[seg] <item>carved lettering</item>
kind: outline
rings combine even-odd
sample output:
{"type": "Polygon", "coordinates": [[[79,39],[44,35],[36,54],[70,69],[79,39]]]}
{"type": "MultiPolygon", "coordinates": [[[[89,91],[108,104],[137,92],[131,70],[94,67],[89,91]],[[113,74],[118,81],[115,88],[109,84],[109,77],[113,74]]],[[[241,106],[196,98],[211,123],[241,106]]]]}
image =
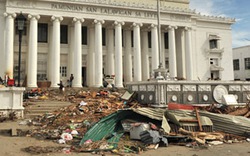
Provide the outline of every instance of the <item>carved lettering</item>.
{"type": "Polygon", "coordinates": [[[83,11],[83,9],[84,11],[83,6],[76,5],[72,5],[58,4],[51,4],[51,8],[54,9],[61,10],[76,11],[83,11]]]}
{"type": "Polygon", "coordinates": [[[157,17],[155,13],[151,13],[145,12],[144,15],[146,17],[152,18],[156,18],[157,17]]]}
{"type": "Polygon", "coordinates": [[[141,12],[135,12],[136,17],[137,16],[141,16],[141,12]]]}
{"type": "Polygon", "coordinates": [[[101,14],[115,15],[132,16],[140,17],[151,18],[155,18],[157,17],[156,13],[151,12],[147,12],[133,11],[125,9],[113,9],[109,8],[93,7],[88,7],[79,5],[59,4],[54,3],[52,4],[51,5],[51,9],[58,10],[74,11],[81,12],[87,12],[101,14]]]}
{"type": "Polygon", "coordinates": [[[87,7],[86,10],[88,12],[97,12],[97,8],[95,7],[87,7]]]}
{"type": "Polygon", "coordinates": [[[105,8],[101,8],[101,11],[99,11],[103,14],[107,14],[120,15],[132,16],[132,11],[126,10],[111,9],[105,8]]]}

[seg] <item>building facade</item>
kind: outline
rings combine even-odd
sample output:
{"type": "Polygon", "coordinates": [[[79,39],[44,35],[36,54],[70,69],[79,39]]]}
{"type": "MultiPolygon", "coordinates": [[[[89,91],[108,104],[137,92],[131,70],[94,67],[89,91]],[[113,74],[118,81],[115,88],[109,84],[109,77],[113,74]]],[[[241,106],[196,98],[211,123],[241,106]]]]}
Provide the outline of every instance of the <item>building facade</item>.
{"type": "Polygon", "coordinates": [[[37,82],[46,78],[51,82],[51,87],[56,87],[61,78],[65,81],[70,78],[70,74],[74,75],[73,87],[80,87],[84,85],[96,87],[102,86],[103,75],[111,75],[115,77],[115,86],[122,87],[124,82],[141,81],[148,80],[153,74],[153,70],[157,68],[161,62],[168,70],[171,77],[183,78],[187,80],[203,80],[212,79],[233,80],[233,66],[232,62],[227,60],[232,60],[232,43],[231,26],[234,22],[233,19],[209,16],[204,16],[189,8],[189,0],[160,0],[160,33],[158,33],[157,18],[157,0],[46,0],[0,0],[0,31],[4,33],[0,37],[0,53],[2,57],[0,59],[0,76],[7,74],[11,77],[16,77],[18,66],[18,31],[16,31],[16,25],[15,18],[21,12],[27,19],[26,30],[23,32],[21,60],[21,80],[27,79],[27,87],[37,87],[37,82]]]}
{"type": "Polygon", "coordinates": [[[237,80],[246,81],[250,81],[250,46],[242,46],[244,47],[233,48],[233,61],[234,75],[234,79],[237,80]]]}

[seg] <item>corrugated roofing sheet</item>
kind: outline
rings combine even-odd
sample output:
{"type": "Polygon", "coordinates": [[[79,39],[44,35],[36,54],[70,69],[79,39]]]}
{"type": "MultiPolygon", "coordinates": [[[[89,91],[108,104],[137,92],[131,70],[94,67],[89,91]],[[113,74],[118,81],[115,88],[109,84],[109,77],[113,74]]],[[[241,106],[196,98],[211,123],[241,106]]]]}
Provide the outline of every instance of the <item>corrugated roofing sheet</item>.
{"type": "Polygon", "coordinates": [[[233,134],[237,135],[244,136],[245,132],[250,131],[250,119],[246,118],[247,117],[229,115],[221,114],[217,114],[204,111],[200,111],[200,115],[208,117],[211,119],[214,125],[214,130],[217,131],[221,131],[226,133],[233,134]]]}
{"type": "Polygon", "coordinates": [[[136,109],[132,109],[133,111],[137,113],[148,117],[152,119],[159,120],[161,121],[163,117],[164,113],[166,110],[167,109],[163,109],[159,108],[160,109],[152,108],[140,108],[136,109]]]}
{"type": "MultiPolygon", "coordinates": [[[[165,113],[166,118],[168,119],[177,125],[182,126],[196,126],[198,125],[198,121],[197,123],[183,122],[178,122],[183,119],[186,120],[195,120],[197,119],[196,116],[193,111],[187,110],[167,110],[165,113]]],[[[200,115],[200,119],[202,127],[203,126],[212,126],[213,124],[211,120],[207,117],[200,115]]]]}
{"type": "Polygon", "coordinates": [[[155,119],[159,118],[154,116],[160,115],[158,113],[149,115],[140,115],[143,114],[142,112],[150,112],[150,108],[149,110],[144,109],[139,111],[137,111],[141,113],[138,113],[133,110],[127,109],[129,110],[120,110],[108,116],[103,118],[97,123],[87,131],[87,132],[82,139],[80,143],[80,145],[84,143],[86,141],[90,139],[93,141],[97,141],[107,137],[109,136],[113,136],[109,141],[114,143],[114,136],[117,139],[115,139],[118,143],[120,137],[123,132],[123,128],[121,122],[122,120],[127,119],[131,119],[140,122],[151,122],[159,126],[161,125],[161,121],[155,119]]]}

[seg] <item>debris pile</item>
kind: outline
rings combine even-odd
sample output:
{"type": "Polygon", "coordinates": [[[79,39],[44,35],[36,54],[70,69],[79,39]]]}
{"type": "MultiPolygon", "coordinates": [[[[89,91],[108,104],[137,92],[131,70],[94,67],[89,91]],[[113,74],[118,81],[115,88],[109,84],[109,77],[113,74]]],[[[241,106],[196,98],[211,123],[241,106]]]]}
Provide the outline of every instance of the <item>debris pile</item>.
{"type": "MultiPolygon", "coordinates": [[[[144,105],[142,106],[134,100],[135,94],[127,92],[123,93],[115,92],[111,92],[101,89],[97,91],[85,91],[81,90],[77,91],[71,90],[61,93],[54,91],[43,92],[38,90],[33,91],[28,95],[39,96],[35,99],[42,100],[47,98],[55,100],[66,101],[71,101],[72,105],[60,109],[56,111],[39,116],[29,121],[28,124],[38,126],[29,134],[39,139],[48,139],[55,140],[60,144],[70,145],[71,149],[67,148],[66,152],[90,152],[99,153],[109,152],[117,154],[128,153],[133,153],[138,154],[149,149],[157,149],[160,145],[165,147],[170,144],[179,145],[185,145],[189,147],[215,145],[244,141],[250,138],[250,120],[245,117],[249,117],[249,104],[239,107],[220,105],[199,106],[195,105],[173,104],[169,104],[169,108],[151,108],[144,105]]],[[[32,147],[26,149],[32,151],[32,147]]],[[[34,153],[38,152],[33,150],[34,153]]]]}

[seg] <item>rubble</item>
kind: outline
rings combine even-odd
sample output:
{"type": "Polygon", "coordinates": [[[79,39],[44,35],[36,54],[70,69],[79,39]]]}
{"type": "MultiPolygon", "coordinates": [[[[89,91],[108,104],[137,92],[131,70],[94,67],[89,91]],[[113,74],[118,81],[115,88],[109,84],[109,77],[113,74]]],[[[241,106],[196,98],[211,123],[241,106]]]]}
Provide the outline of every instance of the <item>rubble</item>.
{"type": "Polygon", "coordinates": [[[168,109],[160,108],[152,108],[142,105],[135,101],[135,93],[126,91],[120,92],[112,92],[111,90],[102,88],[94,90],[76,90],[67,88],[63,93],[56,90],[45,90],[36,89],[26,92],[25,97],[26,101],[47,100],[69,101],[73,104],[60,109],[26,121],[19,124],[24,124],[36,126],[37,128],[32,130],[28,135],[41,139],[55,140],[59,144],[64,144],[70,146],[70,148],[52,148],[30,147],[25,150],[32,154],[39,153],[55,152],[63,152],[67,153],[74,152],[91,152],[98,153],[109,152],[114,154],[131,153],[138,154],[149,149],[156,149],[161,146],[165,147],[169,144],[180,145],[184,145],[190,147],[205,147],[212,144],[217,145],[224,143],[233,143],[241,141],[248,141],[249,136],[248,134],[250,127],[250,120],[246,118],[250,116],[249,104],[241,106],[236,106],[219,104],[203,105],[187,105],[170,103],[168,109]]]}

